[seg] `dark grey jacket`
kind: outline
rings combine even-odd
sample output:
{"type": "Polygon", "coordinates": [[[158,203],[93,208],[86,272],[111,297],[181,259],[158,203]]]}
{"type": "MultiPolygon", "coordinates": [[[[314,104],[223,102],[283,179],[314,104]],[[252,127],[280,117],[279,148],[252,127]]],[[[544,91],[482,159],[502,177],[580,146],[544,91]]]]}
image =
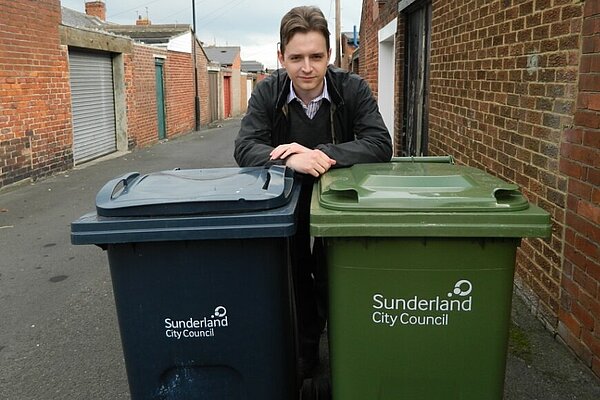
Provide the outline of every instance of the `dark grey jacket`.
{"type": "MultiPolygon", "coordinates": [[[[330,115],[332,138],[333,143],[319,145],[317,148],[336,161],[335,167],[344,167],[359,163],[385,162],[390,160],[392,153],[391,141],[388,131],[378,110],[377,104],[366,82],[357,75],[329,66],[326,75],[326,79],[331,100],[330,115]]],[[[250,97],[247,112],[241,123],[241,128],[235,142],[234,157],[240,167],[271,165],[269,153],[278,145],[289,143],[289,126],[287,98],[289,93],[290,80],[284,69],[280,69],[259,83],[250,97]]]]}

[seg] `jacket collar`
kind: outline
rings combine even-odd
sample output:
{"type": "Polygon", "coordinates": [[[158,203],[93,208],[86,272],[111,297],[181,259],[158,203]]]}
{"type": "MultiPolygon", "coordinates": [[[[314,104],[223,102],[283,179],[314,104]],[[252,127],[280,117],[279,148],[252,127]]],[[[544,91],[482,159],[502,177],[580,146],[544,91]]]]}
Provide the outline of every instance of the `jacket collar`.
{"type": "MultiPolygon", "coordinates": [[[[278,93],[279,93],[276,104],[276,109],[281,110],[287,103],[287,101],[290,91],[291,80],[284,68],[277,70],[278,93]]],[[[343,105],[343,101],[335,82],[335,76],[336,72],[334,67],[330,65],[327,69],[326,74],[327,91],[328,91],[331,101],[336,107],[343,105]]]]}

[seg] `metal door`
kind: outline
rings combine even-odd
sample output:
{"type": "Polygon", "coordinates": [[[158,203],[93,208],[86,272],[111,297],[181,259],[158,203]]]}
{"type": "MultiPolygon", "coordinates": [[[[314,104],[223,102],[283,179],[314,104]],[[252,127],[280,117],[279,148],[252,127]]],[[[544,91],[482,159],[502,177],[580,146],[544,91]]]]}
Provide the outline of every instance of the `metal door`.
{"type": "Polygon", "coordinates": [[[107,154],[116,151],[116,134],[114,93],[112,59],[110,53],[92,52],[69,50],[69,65],[71,92],[73,131],[73,154],[75,165],[107,154]]]}
{"type": "Polygon", "coordinates": [[[209,89],[210,119],[209,123],[215,121],[219,119],[219,101],[218,80],[219,76],[218,72],[209,71],[209,89]]]}
{"type": "Polygon", "coordinates": [[[164,87],[163,72],[164,60],[157,58],[155,61],[155,70],[156,92],[157,117],[158,127],[158,136],[159,140],[166,139],[166,119],[165,110],[164,87]]]}

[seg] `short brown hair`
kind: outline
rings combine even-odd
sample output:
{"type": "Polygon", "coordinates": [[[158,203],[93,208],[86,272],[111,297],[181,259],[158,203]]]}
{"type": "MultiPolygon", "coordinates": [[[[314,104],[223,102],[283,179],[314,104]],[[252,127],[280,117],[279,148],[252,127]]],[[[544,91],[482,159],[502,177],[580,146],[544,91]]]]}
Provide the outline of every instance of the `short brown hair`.
{"type": "Polygon", "coordinates": [[[287,44],[297,32],[306,33],[313,31],[321,33],[325,38],[328,51],[330,47],[330,34],[327,22],[322,12],[318,7],[312,6],[300,6],[291,9],[289,12],[285,14],[281,21],[280,30],[280,50],[283,55],[287,44]]]}

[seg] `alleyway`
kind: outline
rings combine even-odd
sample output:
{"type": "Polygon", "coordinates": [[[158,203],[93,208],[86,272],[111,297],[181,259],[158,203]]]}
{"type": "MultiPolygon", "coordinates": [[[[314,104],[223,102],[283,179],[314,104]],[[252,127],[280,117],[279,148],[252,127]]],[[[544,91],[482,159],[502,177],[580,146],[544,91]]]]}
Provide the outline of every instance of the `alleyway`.
{"type": "MultiPolygon", "coordinates": [[[[0,191],[0,316],[0,399],[33,400],[54,400],[77,399],[116,400],[129,398],[109,272],[105,253],[95,246],[71,246],[70,241],[70,223],[85,213],[93,210],[96,192],[110,179],[130,171],[149,172],[177,168],[197,168],[235,166],[232,156],[233,142],[240,120],[228,120],[220,127],[201,131],[112,159],[100,161],[32,184],[27,183],[0,191]]],[[[594,400],[600,398],[600,383],[564,347],[556,342],[527,311],[521,300],[515,300],[514,317],[517,326],[507,369],[506,400],[566,400],[571,399],[594,400]]]]}

